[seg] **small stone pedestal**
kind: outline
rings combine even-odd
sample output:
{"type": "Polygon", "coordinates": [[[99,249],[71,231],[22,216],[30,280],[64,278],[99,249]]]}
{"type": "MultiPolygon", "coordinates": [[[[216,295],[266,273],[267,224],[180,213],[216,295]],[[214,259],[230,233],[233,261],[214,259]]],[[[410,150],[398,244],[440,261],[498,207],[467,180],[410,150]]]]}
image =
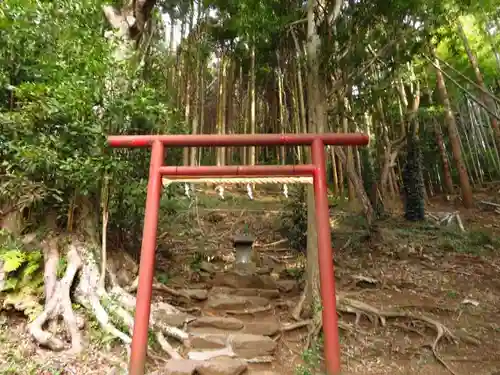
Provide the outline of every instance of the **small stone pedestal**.
{"type": "Polygon", "coordinates": [[[242,270],[248,270],[248,271],[256,269],[256,265],[252,260],[253,244],[255,240],[253,237],[244,235],[235,235],[232,239],[235,252],[235,268],[242,270]]]}

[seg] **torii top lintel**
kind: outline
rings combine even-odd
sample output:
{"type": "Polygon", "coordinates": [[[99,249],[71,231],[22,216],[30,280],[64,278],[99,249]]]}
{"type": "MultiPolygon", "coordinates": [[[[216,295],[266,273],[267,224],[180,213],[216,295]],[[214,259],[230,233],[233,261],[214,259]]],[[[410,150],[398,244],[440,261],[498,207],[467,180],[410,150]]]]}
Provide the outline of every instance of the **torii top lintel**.
{"type": "Polygon", "coordinates": [[[112,147],[125,147],[130,148],[151,147],[154,141],[159,141],[168,147],[208,147],[212,146],[216,147],[227,146],[262,146],[285,145],[311,145],[314,140],[321,140],[323,144],[328,145],[345,146],[349,145],[356,146],[363,146],[369,144],[369,136],[359,133],[322,133],[320,134],[310,133],[304,134],[256,134],[252,135],[248,134],[223,135],[120,135],[108,136],[107,141],[108,145],[112,147]]]}

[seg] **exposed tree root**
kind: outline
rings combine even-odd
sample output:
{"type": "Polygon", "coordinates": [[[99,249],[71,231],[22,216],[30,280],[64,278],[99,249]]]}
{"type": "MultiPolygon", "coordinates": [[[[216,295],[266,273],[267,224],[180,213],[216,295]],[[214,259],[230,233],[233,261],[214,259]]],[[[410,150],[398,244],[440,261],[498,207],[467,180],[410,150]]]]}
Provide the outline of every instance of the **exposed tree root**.
{"type": "Polygon", "coordinates": [[[280,330],[282,331],[280,332],[286,332],[301,328],[308,326],[310,326],[313,322],[313,320],[303,320],[305,321],[300,321],[296,323],[291,323],[282,325],[280,330]]]}
{"type": "Polygon", "coordinates": [[[157,340],[162,349],[169,355],[171,359],[182,359],[182,357],[170,344],[164,336],[162,332],[157,332],[156,335],[157,340]]]}
{"type": "MultiPolygon", "coordinates": [[[[451,331],[448,327],[426,315],[406,311],[388,310],[382,310],[361,301],[349,298],[345,295],[338,294],[337,297],[337,311],[341,313],[356,314],[356,319],[353,326],[339,320],[339,328],[350,332],[355,331],[361,333],[367,333],[358,328],[359,321],[362,317],[366,317],[375,325],[380,324],[385,327],[387,319],[394,319],[401,318],[422,323],[429,328],[435,331],[436,335],[433,341],[429,345],[435,359],[453,375],[458,375],[439,354],[437,348],[438,344],[444,339],[454,342],[461,340],[472,344],[479,345],[480,341],[470,336],[459,336],[451,331]]],[[[300,326],[309,326],[309,333],[306,340],[306,348],[309,348],[313,341],[318,335],[322,326],[321,319],[322,321],[321,313],[317,313],[313,320],[304,321],[289,325],[289,329],[297,328],[300,326]]],[[[299,320],[303,304],[299,302],[298,306],[294,309],[293,314],[294,319],[299,320]]],[[[423,336],[423,334],[415,329],[398,324],[397,326],[417,333],[423,336]]],[[[303,299],[301,295],[300,302],[303,299]]]]}
{"type": "Polygon", "coordinates": [[[66,344],[52,333],[43,329],[43,325],[48,321],[57,319],[61,315],[71,336],[71,344],[70,351],[76,353],[80,352],[82,348],[81,339],[78,322],[71,305],[70,289],[73,283],[75,277],[82,265],[77,249],[74,245],[71,245],[67,255],[68,263],[66,272],[62,279],[58,281],[56,275],[59,256],[57,249],[49,245],[45,253],[46,258],[45,277],[47,284],[45,285],[46,295],[45,310],[29,325],[28,330],[35,340],[41,345],[57,351],[66,349],[66,344]]]}
{"type": "Polygon", "coordinates": [[[314,318],[312,323],[310,327],[309,333],[306,340],[305,348],[308,349],[310,348],[313,341],[319,334],[321,330],[322,326],[322,317],[320,313],[318,313],[314,318]]]}
{"type": "MultiPolygon", "coordinates": [[[[45,268],[45,285],[46,301],[44,311],[29,326],[29,331],[32,337],[41,345],[57,351],[66,350],[73,352],[79,352],[82,348],[80,330],[83,326],[82,322],[74,314],[71,303],[71,297],[86,309],[88,313],[94,316],[104,331],[123,342],[129,351],[134,322],[133,313],[137,299],[117,284],[114,274],[107,273],[109,281],[109,291],[100,285],[101,275],[93,254],[85,244],[71,237],[67,257],[67,266],[65,275],[58,281],[56,274],[59,259],[59,253],[56,240],[50,239],[44,242],[45,268]],[[71,343],[66,343],[53,333],[42,328],[46,322],[54,321],[61,316],[71,337],[71,343]],[[79,279],[72,297],[70,291],[79,271],[79,279]]],[[[154,334],[160,346],[171,358],[178,359],[182,357],[168,341],[166,337],[173,337],[189,348],[189,335],[181,329],[166,324],[169,315],[186,315],[167,303],[160,302],[152,304],[150,322],[150,328],[154,334]]],[[[193,318],[188,317],[188,321],[193,318]]]]}
{"type": "MultiPolygon", "coordinates": [[[[442,365],[451,373],[456,375],[456,373],[443,359],[439,354],[437,350],[438,345],[442,339],[446,339],[455,342],[459,341],[459,337],[453,333],[450,329],[441,323],[423,314],[404,311],[389,310],[389,311],[380,310],[373,306],[360,301],[345,297],[346,296],[337,296],[337,311],[356,314],[356,327],[360,319],[363,315],[375,324],[379,323],[385,327],[387,319],[393,319],[402,318],[420,322],[427,326],[427,327],[436,331],[436,335],[433,341],[429,346],[436,360],[442,365]]],[[[465,340],[472,343],[479,344],[479,342],[471,337],[464,337],[465,340]]]]}
{"type": "MultiPolygon", "coordinates": [[[[191,298],[187,293],[177,290],[174,289],[162,284],[154,281],[153,285],[153,289],[155,290],[162,291],[171,295],[175,297],[181,297],[186,299],[190,302],[191,298]]],[[[125,290],[130,293],[135,292],[137,291],[139,278],[137,277],[136,277],[130,286],[126,287],[125,290]]]]}
{"type": "Polygon", "coordinates": [[[306,294],[308,289],[307,286],[307,280],[306,282],[303,291],[300,297],[299,301],[293,310],[292,315],[293,319],[297,320],[295,321],[300,321],[303,308],[306,298],[306,294]]]}

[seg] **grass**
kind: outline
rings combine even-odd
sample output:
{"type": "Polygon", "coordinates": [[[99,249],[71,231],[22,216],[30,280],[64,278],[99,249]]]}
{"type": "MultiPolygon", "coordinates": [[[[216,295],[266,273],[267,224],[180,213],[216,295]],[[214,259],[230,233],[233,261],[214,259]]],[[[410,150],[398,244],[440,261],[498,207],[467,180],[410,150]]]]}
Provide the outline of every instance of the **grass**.
{"type": "Polygon", "coordinates": [[[495,249],[496,248],[500,248],[500,239],[493,237],[493,235],[486,231],[482,230],[471,230],[466,232],[462,232],[444,229],[443,232],[438,241],[439,246],[444,250],[455,251],[461,253],[473,254],[478,255],[495,249]]]}
{"type": "MultiPolygon", "coordinates": [[[[121,362],[125,359],[124,351],[119,342],[113,337],[103,331],[96,320],[91,317],[88,318],[84,334],[89,339],[91,347],[67,363],[65,356],[47,355],[37,350],[19,322],[20,317],[15,314],[2,314],[0,318],[0,375],[56,375],[83,374],[88,373],[102,363],[103,357],[107,360],[112,357],[121,362]],[[102,357],[103,352],[110,354],[102,357]]],[[[102,373],[109,373],[103,367],[102,373]]]]}
{"type": "Polygon", "coordinates": [[[469,229],[463,232],[454,227],[438,226],[428,222],[416,223],[407,223],[399,221],[393,225],[391,231],[394,236],[403,240],[409,240],[432,246],[441,250],[476,255],[485,253],[496,248],[500,248],[500,240],[484,229],[469,229]]]}
{"type": "Polygon", "coordinates": [[[321,335],[314,341],[310,348],[305,350],[302,354],[302,359],[304,364],[297,367],[295,371],[295,375],[322,375],[323,373],[321,367],[323,355],[323,336],[321,335]]]}

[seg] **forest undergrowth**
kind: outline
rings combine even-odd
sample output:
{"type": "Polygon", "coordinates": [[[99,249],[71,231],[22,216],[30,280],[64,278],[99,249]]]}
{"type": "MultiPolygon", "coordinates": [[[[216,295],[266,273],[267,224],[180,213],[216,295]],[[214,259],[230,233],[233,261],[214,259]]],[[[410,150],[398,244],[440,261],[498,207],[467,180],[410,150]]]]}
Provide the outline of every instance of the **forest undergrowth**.
{"type": "MultiPolygon", "coordinates": [[[[451,227],[440,227],[430,221],[408,225],[397,210],[368,230],[362,217],[338,200],[332,203],[332,238],[335,251],[335,263],[341,327],[342,359],[348,374],[491,374],[500,364],[496,348],[500,342],[500,329],[496,317],[500,300],[497,274],[500,266],[494,255],[500,248],[500,227],[497,214],[477,209],[461,216],[467,232],[451,227]]],[[[195,207],[179,200],[172,204],[163,216],[158,251],[157,280],[168,288],[184,288],[201,283],[205,264],[225,264],[233,261],[230,238],[236,233],[249,233],[256,237],[255,249],[264,262],[274,262],[274,271],[279,277],[295,280],[299,289],[304,286],[305,259],[302,251],[295,250],[304,239],[292,239],[300,230],[300,210],[296,211],[281,198],[259,197],[254,202],[235,196],[222,202],[212,197],[203,197],[195,207]],[[294,223],[299,226],[295,232],[288,226],[294,223]]],[[[40,267],[41,252],[3,234],[0,254],[8,277],[3,280],[2,308],[2,326],[9,329],[1,329],[0,374],[92,374],[96,368],[118,371],[126,366],[126,351],[117,339],[99,329],[96,321],[91,319],[82,333],[85,349],[75,362],[74,357],[43,350],[34,344],[26,331],[28,320],[42,310],[43,279],[40,267]],[[15,312],[22,303],[27,318],[15,312]]],[[[277,357],[287,364],[282,371],[304,375],[320,374],[322,370],[322,339],[319,329],[311,336],[311,327],[284,333],[280,339],[277,357]]],[[[137,266],[131,257],[119,259],[110,255],[121,284],[130,284],[137,272],[137,266]]],[[[179,296],[157,291],[155,298],[186,308],[191,306],[179,296]]],[[[152,338],[152,355],[149,362],[150,370],[160,366],[165,358],[152,338]]],[[[432,204],[428,211],[445,210],[448,203],[432,204]]],[[[296,305],[300,298],[300,292],[290,297],[296,305]]],[[[58,264],[58,275],[64,274],[65,265],[58,264]]],[[[73,307],[77,315],[82,311],[76,303],[73,307]]]]}

